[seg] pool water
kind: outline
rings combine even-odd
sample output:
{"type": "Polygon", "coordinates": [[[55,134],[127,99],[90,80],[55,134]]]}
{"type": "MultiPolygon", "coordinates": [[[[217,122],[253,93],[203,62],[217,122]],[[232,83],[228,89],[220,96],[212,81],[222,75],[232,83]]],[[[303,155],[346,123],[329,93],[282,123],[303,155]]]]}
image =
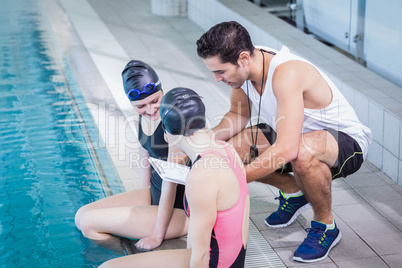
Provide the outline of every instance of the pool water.
{"type": "Polygon", "coordinates": [[[98,162],[111,161],[105,157],[101,160],[90,147],[88,129],[93,132],[95,128],[92,119],[76,112],[78,103],[81,107],[84,101],[78,90],[67,80],[63,71],[53,58],[52,51],[48,41],[49,37],[42,24],[36,0],[0,0],[0,110],[0,267],[96,267],[104,261],[117,256],[113,253],[98,246],[84,238],[74,224],[74,215],[80,206],[106,196],[108,191],[104,182],[107,175],[98,162]]]}

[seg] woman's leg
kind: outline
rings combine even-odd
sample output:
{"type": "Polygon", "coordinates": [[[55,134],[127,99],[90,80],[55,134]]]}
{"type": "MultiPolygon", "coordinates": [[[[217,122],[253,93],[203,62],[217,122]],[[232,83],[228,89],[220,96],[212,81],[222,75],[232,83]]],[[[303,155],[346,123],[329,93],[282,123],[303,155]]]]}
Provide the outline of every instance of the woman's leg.
{"type": "Polygon", "coordinates": [[[179,249],[177,250],[164,250],[145,253],[126,256],[110,260],[104,263],[98,267],[102,268],[119,267],[119,268],[128,267],[134,267],[143,268],[147,267],[186,268],[190,266],[191,249],[179,249]]]}
{"type": "Polygon", "coordinates": [[[120,207],[139,206],[151,205],[151,200],[150,187],[146,188],[140,189],[126,192],[110,196],[85,205],[78,210],[75,216],[75,223],[77,228],[81,230],[81,220],[84,214],[89,211],[97,209],[108,208],[120,207]]]}
{"type": "MultiPolygon", "coordinates": [[[[148,187],[144,189],[138,190],[120,194],[103,199],[87,205],[81,208],[76,215],[76,222],[77,226],[82,232],[84,236],[92,240],[102,246],[113,250],[117,252],[121,251],[120,243],[120,239],[114,235],[131,238],[135,238],[140,239],[151,235],[155,227],[156,220],[158,213],[158,206],[151,206],[150,191],[148,187]]],[[[169,239],[179,237],[187,234],[188,226],[188,219],[183,209],[174,209],[170,223],[164,239],[169,239]]]]}
{"type": "Polygon", "coordinates": [[[75,223],[77,228],[81,230],[84,236],[90,239],[97,237],[94,242],[104,247],[114,251],[120,254],[124,253],[120,243],[120,238],[107,233],[102,236],[100,235],[94,235],[101,231],[97,230],[96,221],[104,221],[106,217],[113,217],[113,210],[102,217],[102,211],[105,209],[110,209],[122,207],[137,206],[145,206],[151,204],[151,198],[150,189],[148,186],[147,188],[126,192],[104,198],[89,204],[85,205],[78,210],[75,216],[75,223]]]}
{"type": "MultiPolygon", "coordinates": [[[[110,238],[112,234],[119,236],[140,239],[152,235],[155,225],[158,213],[158,206],[138,206],[134,207],[125,207],[98,209],[91,210],[84,214],[81,220],[81,230],[85,237],[97,241],[102,241],[110,238]]],[[[183,209],[174,209],[171,220],[164,239],[169,239],[179,237],[187,234],[188,224],[188,220],[183,209]]]]}

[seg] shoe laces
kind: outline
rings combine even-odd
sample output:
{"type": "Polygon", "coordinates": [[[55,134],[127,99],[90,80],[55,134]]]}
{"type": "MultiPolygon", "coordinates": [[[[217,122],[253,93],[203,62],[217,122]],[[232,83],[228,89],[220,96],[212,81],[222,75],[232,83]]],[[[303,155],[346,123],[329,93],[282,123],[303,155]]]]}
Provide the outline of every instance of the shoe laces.
{"type": "Polygon", "coordinates": [[[314,228],[306,228],[305,230],[308,234],[303,243],[304,244],[313,247],[317,246],[319,244],[323,244],[326,237],[325,231],[318,227],[314,228]]]}
{"type": "Polygon", "coordinates": [[[294,208],[294,204],[289,204],[289,202],[281,195],[277,197],[275,197],[275,200],[278,200],[278,198],[280,202],[279,207],[278,211],[279,210],[281,210],[291,213],[293,213],[294,208]]]}
{"type": "Polygon", "coordinates": [[[279,208],[279,209],[284,210],[286,206],[288,203],[282,195],[279,196],[274,198],[276,199],[274,200],[278,200],[280,201],[279,208]]]}

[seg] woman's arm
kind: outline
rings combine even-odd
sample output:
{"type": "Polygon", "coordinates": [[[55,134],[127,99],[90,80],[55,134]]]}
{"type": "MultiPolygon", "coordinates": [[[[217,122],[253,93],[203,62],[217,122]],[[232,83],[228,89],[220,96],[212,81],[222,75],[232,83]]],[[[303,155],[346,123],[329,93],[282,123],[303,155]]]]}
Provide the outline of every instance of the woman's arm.
{"type": "Polygon", "coordinates": [[[151,169],[149,161],[148,162],[149,155],[148,151],[141,146],[139,146],[139,168],[140,188],[145,188],[150,186],[151,176],[151,169]]]}
{"type": "MultiPolygon", "coordinates": [[[[159,204],[158,213],[154,230],[152,235],[148,237],[142,239],[135,244],[139,248],[150,250],[160,246],[164,238],[170,222],[173,212],[176,195],[177,184],[163,180],[162,185],[162,190],[160,199],[159,204]]],[[[169,150],[169,161],[173,161],[177,163],[184,164],[188,157],[184,154],[180,153],[177,149],[170,145],[169,150]]]]}
{"type": "Polygon", "coordinates": [[[190,208],[190,222],[188,242],[191,249],[191,256],[190,267],[208,267],[209,263],[209,253],[211,238],[211,233],[217,217],[217,199],[219,190],[219,186],[215,177],[209,175],[204,172],[199,172],[192,170],[187,178],[186,189],[187,200],[190,208]]]}
{"type": "Polygon", "coordinates": [[[163,181],[162,186],[162,191],[159,204],[158,213],[153,234],[140,240],[136,243],[136,247],[138,248],[150,250],[160,246],[163,241],[171,219],[172,215],[176,192],[177,184],[165,181],[163,181]]]}

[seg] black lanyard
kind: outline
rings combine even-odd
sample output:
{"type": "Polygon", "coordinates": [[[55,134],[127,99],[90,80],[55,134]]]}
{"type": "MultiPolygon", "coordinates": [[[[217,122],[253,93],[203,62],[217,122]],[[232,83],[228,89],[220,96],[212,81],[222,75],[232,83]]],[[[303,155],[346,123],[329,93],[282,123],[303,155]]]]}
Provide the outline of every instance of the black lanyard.
{"type": "MultiPolygon", "coordinates": [[[[250,147],[250,155],[252,160],[259,156],[258,155],[257,141],[258,135],[258,127],[257,130],[255,138],[255,142],[254,139],[253,130],[251,124],[251,132],[252,144],[250,147]]],[[[262,52],[263,62],[263,68],[261,86],[260,96],[259,100],[259,104],[257,120],[257,126],[259,123],[260,114],[261,108],[261,104],[263,89],[265,70],[265,61],[264,50],[260,49],[261,54],[262,52]]],[[[250,117],[251,119],[251,113],[252,115],[251,108],[249,94],[248,83],[246,83],[247,89],[248,104],[250,117]]]]}

